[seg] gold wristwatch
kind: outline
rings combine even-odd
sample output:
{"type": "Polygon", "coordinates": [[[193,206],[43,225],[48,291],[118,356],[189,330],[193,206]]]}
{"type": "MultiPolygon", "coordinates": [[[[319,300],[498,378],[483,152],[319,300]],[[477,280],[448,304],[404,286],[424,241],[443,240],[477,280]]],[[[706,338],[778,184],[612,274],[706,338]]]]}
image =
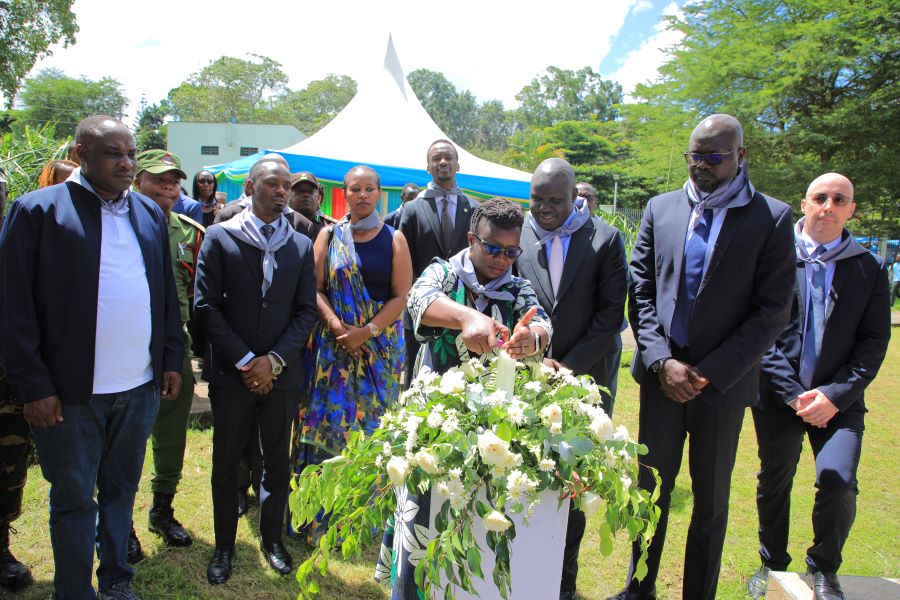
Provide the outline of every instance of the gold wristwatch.
{"type": "Polygon", "coordinates": [[[278,376],[282,373],[283,367],[281,362],[274,353],[270,353],[266,356],[269,360],[271,365],[271,371],[274,376],[278,376]]]}
{"type": "Polygon", "coordinates": [[[372,337],[374,337],[378,336],[381,332],[377,325],[376,325],[372,322],[368,322],[367,326],[372,337]]]}

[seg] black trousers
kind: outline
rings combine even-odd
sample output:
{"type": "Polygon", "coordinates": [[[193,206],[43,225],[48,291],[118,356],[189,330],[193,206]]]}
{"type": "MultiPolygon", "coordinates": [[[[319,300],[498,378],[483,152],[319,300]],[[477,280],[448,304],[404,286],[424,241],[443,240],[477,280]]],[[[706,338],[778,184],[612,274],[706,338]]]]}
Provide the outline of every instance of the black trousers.
{"type": "Polygon", "coordinates": [[[761,464],[758,474],[757,503],[759,522],[760,554],[763,564],[775,570],[785,571],[792,559],[787,551],[790,517],[790,494],[805,434],[809,436],[816,466],[816,491],[812,513],[813,543],[807,550],[806,564],[818,571],[836,572],[842,563],[842,550],[855,517],[858,491],[856,475],[860,457],[865,413],[857,411],[836,414],[825,428],[812,427],[799,418],[789,406],[752,410],[761,464]]]}
{"type": "MultiPolygon", "coordinates": [[[[646,445],[650,451],[641,461],[657,469],[661,478],[661,488],[658,503],[661,513],[657,530],[649,548],[647,576],[640,583],[632,578],[640,551],[639,546],[634,543],[627,585],[629,591],[646,592],[654,591],[664,547],[672,491],[681,466],[685,439],[689,436],[689,467],[692,480],[693,509],[686,542],[682,597],[686,600],[715,600],[727,523],[731,479],[745,407],[724,407],[701,404],[697,398],[682,405],[665,397],[656,378],[648,373],[647,380],[640,390],[639,442],[646,445]]],[[[641,468],[638,485],[651,491],[656,484],[649,470],[641,468]]]]}
{"type": "Polygon", "coordinates": [[[413,330],[404,328],[404,340],[406,347],[406,361],[404,365],[404,375],[405,379],[403,385],[403,390],[408,389],[411,383],[416,359],[421,344],[416,339],[413,330]]]}
{"type": "Polygon", "coordinates": [[[232,549],[235,541],[238,517],[238,467],[255,423],[259,433],[259,442],[262,452],[262,487],[266,492],[260,499],[260,514],[259,531],[264,543],[281,541],[284,512],[290,488],[290,468],[289,451],[291,423],[298,407],[299,389],[275,389],[263,396],[256,395],[245,389],[210,385],[210,400],[212,405],[214,426],[213,441],[212,492],[216,545],[217,549],[232,549]]]}

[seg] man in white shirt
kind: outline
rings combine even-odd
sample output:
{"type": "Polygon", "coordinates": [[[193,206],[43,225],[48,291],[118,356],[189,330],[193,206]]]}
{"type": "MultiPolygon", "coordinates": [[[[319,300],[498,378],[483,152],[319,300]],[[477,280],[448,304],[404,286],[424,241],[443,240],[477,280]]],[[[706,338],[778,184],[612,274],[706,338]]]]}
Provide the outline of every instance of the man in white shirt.
{"type": "Polygon", "coordinates": [[[76,131],[76,150],[82,164],[63,185],[48,187],[20,197],[10,211],[0,241],[0,286],[5,291],[0,312],[2,349],[10,383],[16,387],[41,460],[42,475],[50,482],[50,528],[55,567],[55,598],[63,599],[96,598],[91,579],[95,538],[99,540],[100,564],[97,574],[101,598],[137,598],[130,586],[133,573],[126,560],[132,510],[148,438],[161,401],[178,397],[184,341],[170,256],[165,214],[152,200],[129,190],[135,172],[135,141],[129,129],[114,117],[93,116],[81,122],[76,131]]]}

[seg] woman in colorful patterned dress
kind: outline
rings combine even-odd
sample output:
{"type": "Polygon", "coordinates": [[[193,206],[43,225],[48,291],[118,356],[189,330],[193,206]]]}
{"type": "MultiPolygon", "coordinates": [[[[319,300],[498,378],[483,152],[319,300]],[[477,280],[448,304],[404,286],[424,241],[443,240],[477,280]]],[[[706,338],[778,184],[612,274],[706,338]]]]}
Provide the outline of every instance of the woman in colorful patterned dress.
{"type": "MultiPolygon", "coordinates": [[[[530,282],[512,275],[512,264],[522,251],[519,244],[524,215],[521,207],[508,199],[494,198],[479,205],[474,211],[468,235],[469,247],[445,261],[436,258],[416,281],[409,294],[408,309],[417,336],[423,343],[416,361],[416,374],[425,366],[440,374],[474,356],[496,352],[499,339],[512,358],[540,357],[549,345],[552,329],[548,316],[541,307],[530,282]],[[536,311],[527,326],[515,327],[532,308],[536,311]]],[[[391,584],[391,600],[424,600],[424,594],[414,583],[414,570],[427,545],[431,494],[413,496],[404,488],[396,488],[398,504],[396,513],[386,532],[376,570],[376,579],[391,584]]]]}
{"type": "MultiPolygon", "coordinates": [[[[351,432],[358,429],[369,432],[376,428],[385,409],[396,401],[400,392],[399,380],[405,349],[402,324],[399,319],[411,284],[412,272],[410,253],[403,234],[382,223],[377,211],[381,196],[379,175],[369,167],[357,166],[346,173],[343,188],[350,213],[341,222],[320,232],[314,246],[319,325],[313,334],[311,376],[307,406],[301,406],[295,441],[298,473],[305,465],[318,463],[341,452],[351,432]]],[[[317,532],[310,531],[310,542],[317,532]]]]}

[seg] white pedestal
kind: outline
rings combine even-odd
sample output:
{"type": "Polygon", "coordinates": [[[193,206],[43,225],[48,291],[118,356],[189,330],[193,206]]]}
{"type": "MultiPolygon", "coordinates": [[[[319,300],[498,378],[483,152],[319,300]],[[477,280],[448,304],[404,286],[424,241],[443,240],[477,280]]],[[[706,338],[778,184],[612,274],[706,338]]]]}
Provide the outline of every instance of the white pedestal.
{"type": "MultiPolygon", "coordinates": [[[[522,525],[522,515],[507,515],[515,524],[516,536],[510,547],[511,588],[508,600],[529,600],[558,598],[569,507],[569,499],[559,505],[557,491],[546,490],[541,495],[541,502],[536,508],[527,526],[522,525]]],[[[480,525],[480,519],[476,519],[476,523],[473,527],[473,535],[482,553],[482,569],[485,580],[472,576],[473,584],[478,597],[459,589],[456,590],[456,600],[502,600],[499,592],[494,585],[492,575],[495,564],[494,553],[487,547],[486,532],[480,525]]],[[[442,504],[442,499],[433,491],[431,502],[430,529],[435,536],[434,519],[442,504]]],[[[443,592],[439,592],[434,598],[443,599],[443,592]]]]}

